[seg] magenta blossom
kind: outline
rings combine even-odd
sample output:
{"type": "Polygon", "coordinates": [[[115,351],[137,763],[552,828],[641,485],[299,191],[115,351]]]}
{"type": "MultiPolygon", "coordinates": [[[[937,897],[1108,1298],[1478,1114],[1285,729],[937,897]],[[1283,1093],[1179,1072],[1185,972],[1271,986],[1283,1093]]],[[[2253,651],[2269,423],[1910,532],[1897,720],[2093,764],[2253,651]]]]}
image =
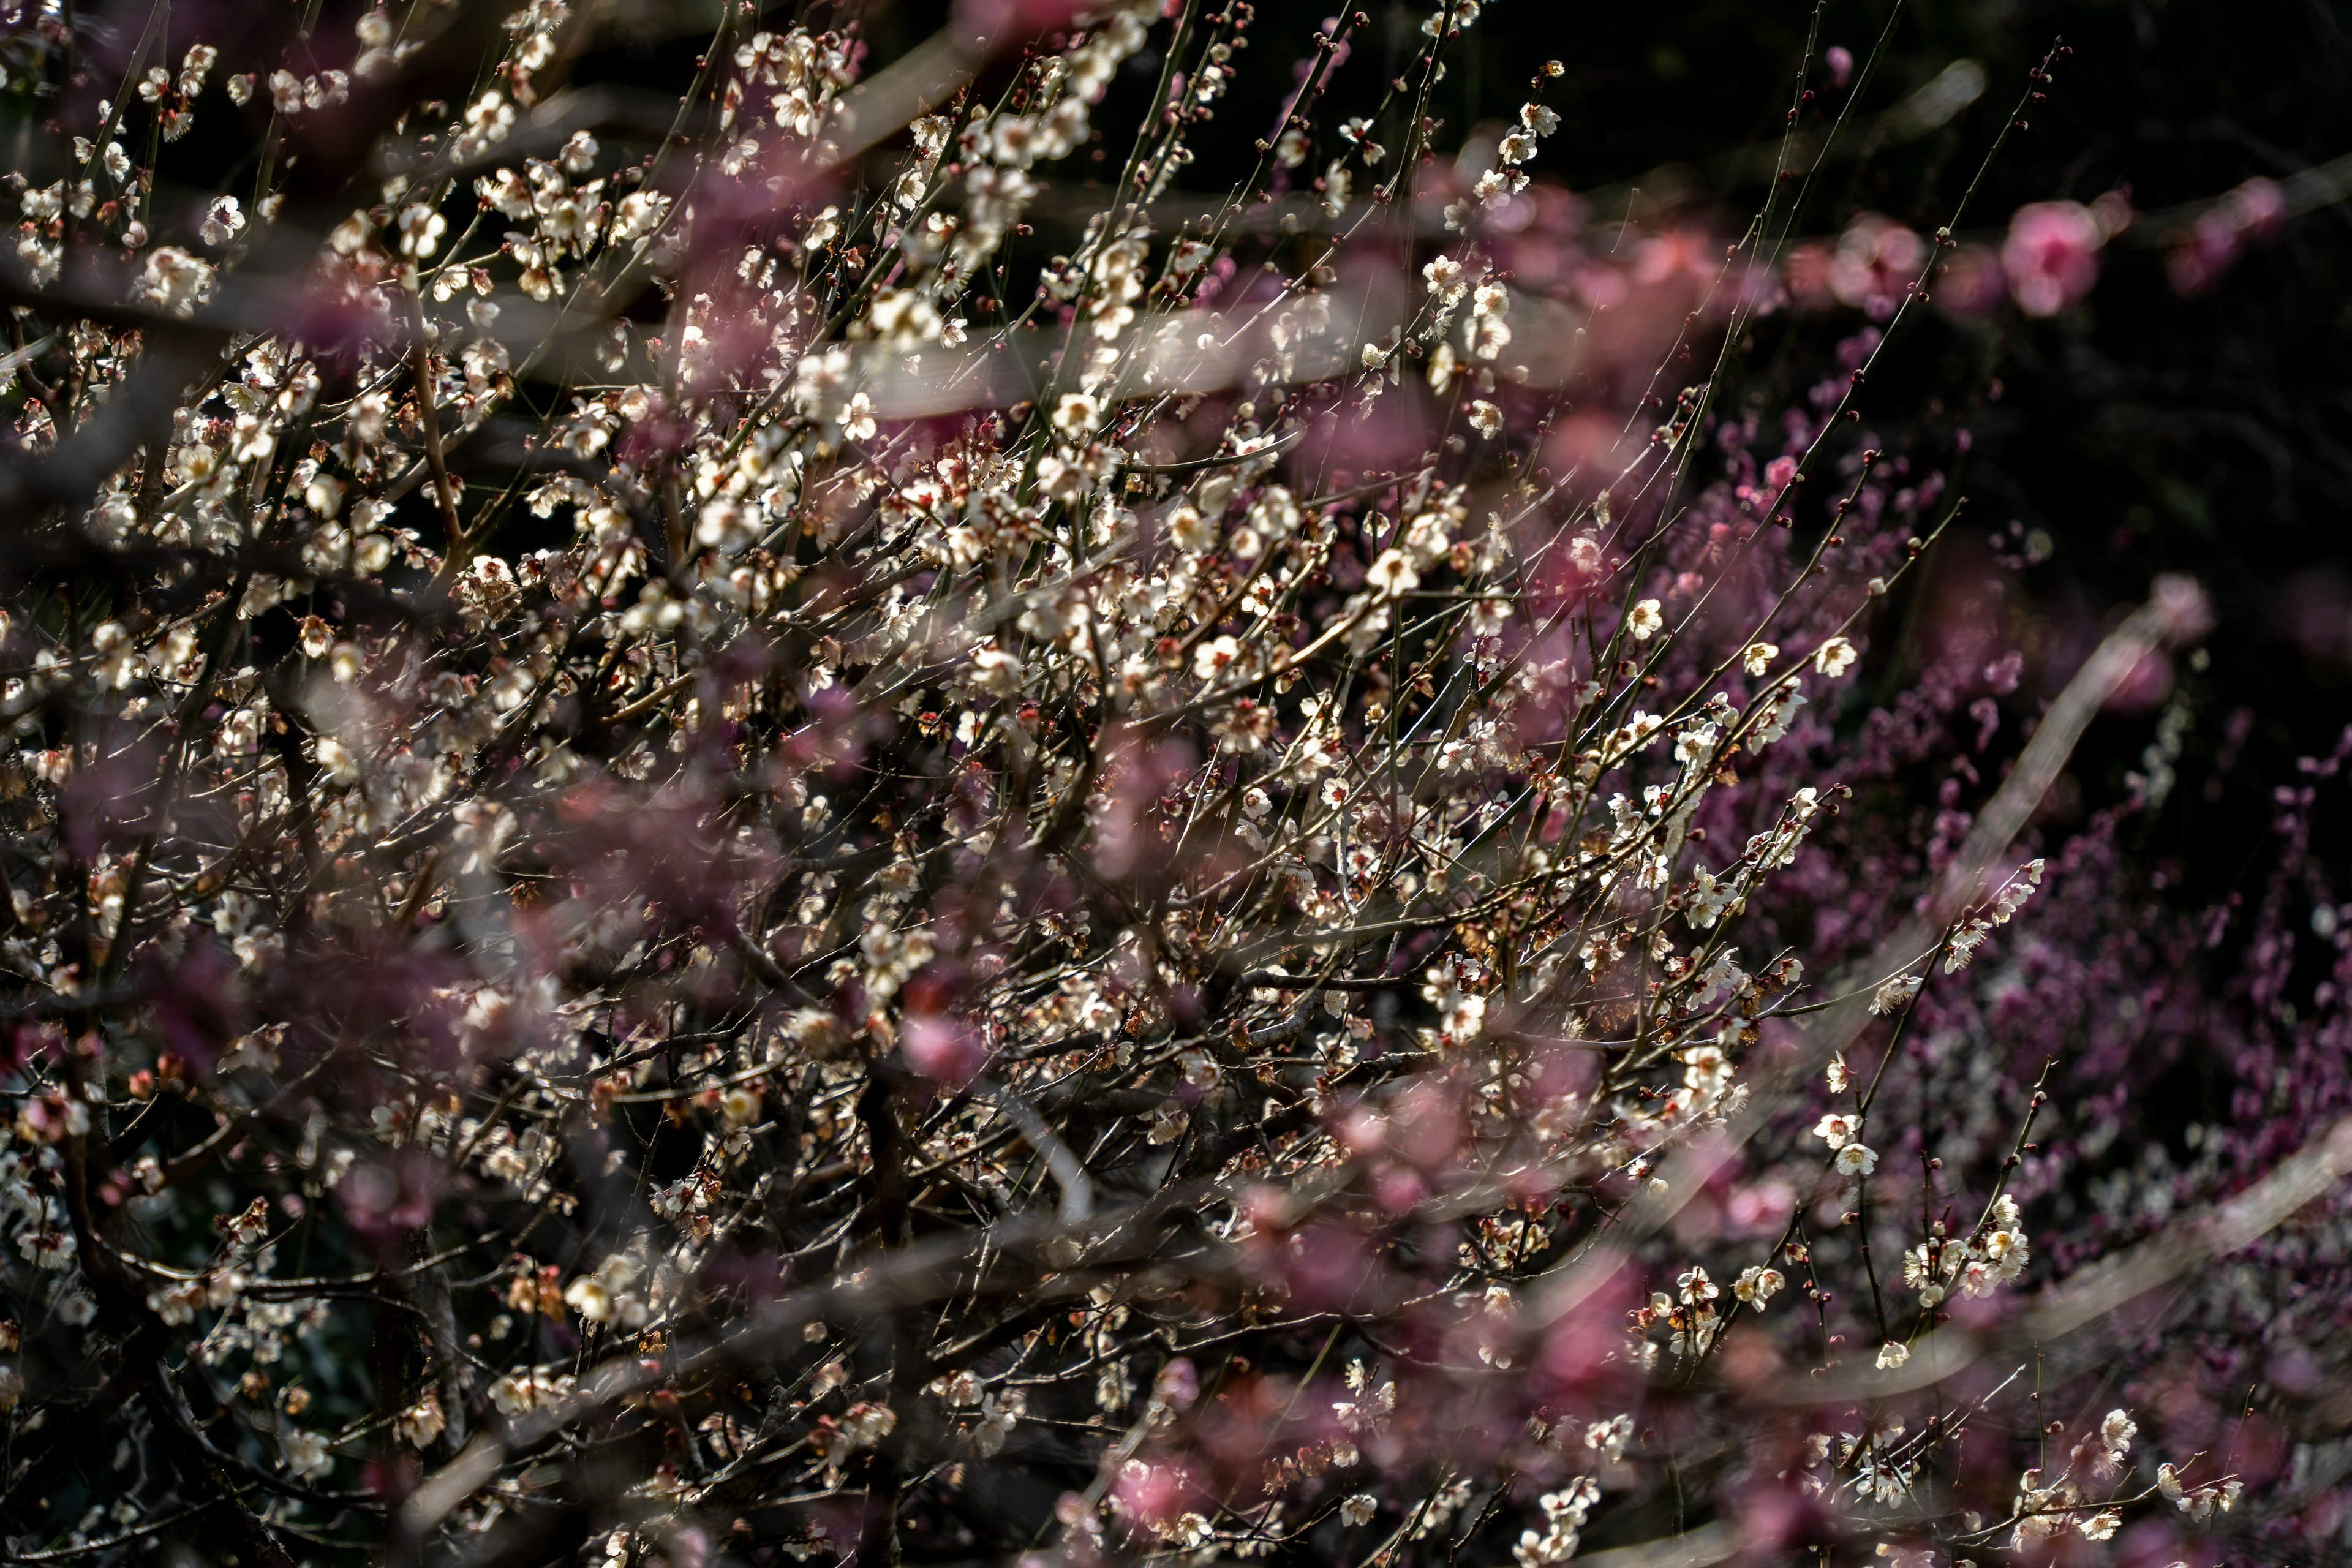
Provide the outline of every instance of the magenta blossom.
{"type": "Polygon", "coordinates": [[[2037,317],[2053,316],[2086,294],[2097,278],[2097,254],[2106,236],[2090,208],[2069,200],[2030,204],[2017,210],[2000,256],[2013,298],[2021,310],[2037,317]]]}
{"type": "Polygon", "coordinates": [[[909,1021],[902,1045],[908,1064],[926,1078],[958,1087],[969,1082],[987,1062],[987,1048],[969,1028],[950,1018],[925,1016],[909,1021]]]}
{"type": "Polygon", "coordinates": [[[1865,213],[1841,237],[1830,271],[1830,286],[1839,301],[1860,308],[1875,320],[1889,318],[1914,285],[1928,251],[1925,241],[1913,230],[1882,216],[1865,213]]]}

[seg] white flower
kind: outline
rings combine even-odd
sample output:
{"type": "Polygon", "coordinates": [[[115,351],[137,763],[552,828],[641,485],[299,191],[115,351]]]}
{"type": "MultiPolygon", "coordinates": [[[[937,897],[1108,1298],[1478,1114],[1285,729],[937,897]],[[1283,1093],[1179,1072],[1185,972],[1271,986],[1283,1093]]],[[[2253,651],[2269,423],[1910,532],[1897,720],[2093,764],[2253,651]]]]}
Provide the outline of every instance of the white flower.
{"type": "Polygon", "coordinates": [[[211,45],[197,44],[191,47],[184,55],[178,87],[184,97],[194,98],[200,93],[217,58],[218,50],[211,45]]]}
{"type": "Polygon", "coordinates": [[[842,423],[843,435],[852,441],[866,441],[872,439],[877,428],[868,395],[861,391],[853,395],[849,400],[842,423]]]}
{"type": "MultiPolygon", "coordinates": [[[[616,206],[609,237],[615,243],[629,243],[649,234],[659,226],[671,204],[671,197],[659,192],[638,190],[623,198],[616,206]]],[[[829,238],[839,232],[837,224],[834,224],[825,237],[829,238]]],[[[824,242],[812,237],[807,243],[817,245],[824,242]]],[[[824,212],[837,216],[836,209],[828,207],[824,212]]],[[[825,215],[820,215],[820,223],[824,222],[825,215]]]]}
{"type": "Polygon", "coordinates": [[[247,219],[236,196],[226,195],[215,197],[198,228],[205,244],[215,247],[224,245],[246,226],[247,219]]]}
{"type": "Polygon", "coordinates": [[[1352,195],[1352,175],[1343,162],[1335,160],[1329,163],[1323,178],[1322,204],[1327,216],[1336,218],[1345,212],[1352,195]]]}
{"type": "Polygon", "coordinates": [[[2038,858],[2021,868],[2019,874],[2003,888],[1986,917],[1993,925],[2006,924],[2033,895],[2043,878],[2045,862],[2038,858]]]}
{"type": "Polygon", "coordinates": [[[1408,553],[1416,567],[1432,565],[1449,550],[1449,519],[1441,511],[1431,510],[1419,513],[1411,519],[1405,530],[1402,546],[1408,553]]]}
{"type": "Polygon", "coordinates": [[[1733,1289],[1736,1298],[1743,1302],[1760,1309],[1785,1286],[1785,1279],[1777,1269],[1769,1267],[1750,1266],[1743,1270],[1734,1282],[1733,1289]]]}
{"type": "Polygon", "coordinates": [[[1360,1526],[1370,1521],[1377,1512],[1377,1500],[1370,1494],[1359,1493],[1347,1498],[1339,1504],[1339,1511],[1344,1522],[1350,1526],[1360,1526]]]}
{"type": "Polygon", "coordinates": [[[414,1447],[424,1448],[438,1437],[446,1423],[437,1394],[428,1391],[419,1402],[395,1416],[393,1423],[395,1435],[414,1447]]]}
{"type": "Polygon", "coordinates": [[[1010,697],[1018,691],[1024,672],[1023,662],[1018,657],[991,644],[976,648],[971,655],[971,683],[982,691],[996,697],[1010,697]]]}
{"type": "Polygon", "coordinates": [[[1874,1171],[1877,1161],[1876,1152],[1865,1145],[1856,1142],[1848,1143],[1838,1151],[1834,1161],[1835,1168],[1843,1174],[1865,1177],[1874,1171]]]}
{"type": "Polygon", "coordinates": [[[1890,1370],[1900,1368],[1908,1361],[1911,1352],[1907,1345],[1895,1342],[1890,1342],[1881,1347],[1876,1358],[1876,1367],[1881,1370],[1890,1370]]]}
{"type": "Polygon", "coordinates": [[[373,222],[365,211],[354,211],[340,222],[329,232],[328,240],[330,246],[337,254],[348,257],[355,255],[368,247],[373,231],[373,222]]]}
{"type": "Polygon", "coordinates": [[[842,1418],[842,1433],[851,1448],[861,1448],[873,1446],[895,1428],[897,1416],[888,1405],[863,1400],[852,1405],[842,1418]]]}
{"type": "Polygon", "coordinates": [[[1685,910],[1685,919],[1695,930],[1710,930],[1717,923],[1725,910],[1732,906],[1739,896],[1737,885],[1729,879],[1720,879],[1704,867],[1694,871],[1694,880],[1685,910]]]}
{"type": "Polygon", "coordinates": [[[2109,1509],[2083,1518],[2077,1522],[2077,1528],[2084,1536],[2092,1541],[2105,1541],[2115,1535],[2122,1516],[2117,1510],[2109,1509]]]}
{"type": "Polygon", "coordinates": [[[1625,627],[1629,636],[1637,642],[1646,641],[1664,627],[1661,601],[1652,598],[1638,602],[1626,617],[1625,627]]]}
{"type": "Polygon", "coordinates": [[[299,1428],[290,1427],[282,1433],[280,1438],[285,1466],[298,1477],[310,1478],[324,1474],[332,1468],[333,1458],[321,1436],[299,1428]]]}
{"type": "Polygon", "coordinates": [[[1482,399],[1473,401],[1468,411],[1469,423],[1484,437],[1491,438],[1500,432],[1502,426],[1502,412],[1496,405],[1482,399]]]}
{"type": "Polygon", "coordinates": [[[437,247],[440,237],[446,230],[446,222],[437,211],[420,204],[408,206],[400,213],[397,222],[400,254],[420,259],[430,257],[437,247]]]}
{"type": "Polygon", "coordinates": [[[1073,440],[1080,439],[1092,431],[1100,416],[1100,405],[1096,398],[1084,392],[1063,395],[1056,405],[1052,421],[1056,430],[1073,440]]]}
{"type": "Polygon", "coordinates": [[[1743,668],[1750,677],[1759,678],[1766,674],[1772,660],[1778,657],[1780,649],[1777,645],[1765,641],[1758,641],[1748,645],[1742,656],[1743,668]]]}
{"type": "Polygon", "coordinates": [[[1634,1434],[1634,1424],[1629,1415],[1622,1414],[1605,1420],[1592,1422],[1588,1426],[1584,1437],[1585,1447],[1601,1452],[1606,1461],[1614,1462],[1622,1458],[1624,1449],[1634,1434]]]}
{"type": "Polygon", "coordinates": [[[1451,387],[1459,366],[1459,362],[1450,342],[1441,342],[1429,355],[1424,377],[1433,392],[1441,395],[1445,395],[1451,387]]]}
{"type": "Polygon", "coordinates": [[[1783,691],[1768,705],[1753,734],[1752,747],[1759,750],[1774,742],[1785,735],[1801,708],[1806,705],[1807,700],[1801,692],[1791,688],[1783,691]]]}
{"type": "Polygon", "coordinates": [[[557,1374],[543,1367],[509,1373],[494,1381],[488,1391],[491,1403],[503,1415],[511,1416],[569,1394],[576,1382],[570,1374],[557,1374]]]}
{"type": "Polygon", "coordinates": [[[107,622],[93,630],[91,640],[95,657],[92,667],[95,681],[103,689],[121,689],[135,680],[142,671],[143,662],[125,626],[120,622],[107,622]]]}
{"type": "MultiPolygon", "coordinates": [[[[1498,311],[1482,311],[1474,316],[1472,324],[1465,334],[1466,342],[1477,358],[1490,361],[1498,358],[1502,350],[1513,340],[1513,331],[1498,311]]],[[[1489,288],[1482,288],[1479,291],[1482,296],[1489,294],[1489,288]]],[[[1503,291],[1497,287],[1490,290],[1498,296],[1503,291]]]]}
{"type": "Polygon", "coordinates": [[[755,520],[732,501],[719,500],[703,508],[697,521],[696,539],[698,543],[715,549],[722,555],[736,555],[757,541],[759,536],[755,520]]]}
{"type": "Polygon", "coordinates": [[[187,251],[175,247],[163,247],[149,254],[134,293],[169,313],[184,317],[193,314],[195,306],[209,296],[215,274],[212,267],[187,251]]]}
{"type": "Polygon", "coordinates": [[[1853,646],[1843,637],[1833,637],[1821,645],[1813,658],[1814,667],[1819,673],[1830,679],[1839,679],[1858,657],[1853,646]]]}
{"type": "Polygon", "coordinates": [[[1823,1139],[1832,1151],[1842,1150],[1859,1134],[1859,1121],[1854,1118],[1840,1112],[1832,1112],[1823,1116],[1813,1129],[1814,1134],[1823,1139]]]}
{"type": "Polygon", "coordinates": [[[601,1323],[610,1320],[613,1309],[612,1299],[605,1287],[593,1277],[583,1276],[572,1281],[564,1293],[564,1301],[586,1321],[601,1323]]]}
{"type": "Polygon", "coordinates": [[[19,1235],[17,1246],[21,1254],[45,1269],[62,1272],[74,1267],[78,1246],[77,1238],[71,1231],[61,1228],[28,1228],[19,1235]]]}
{"type": "Polygon", "coordinates": [[[1206,552],[1214,544],[1216,534],[1216,521],[1190,504],[1179,504],[1169,515],[1167,521],[1169,532],[1180,549],[1195,554],[1206,552]]]}
{"type": "Polygon", "coordinates": [[[982,1403],[982,1419],[970,1434],[973,1447],[983,1457],[992,1457],[1000,1451],[1025,1409],[1025,1394],[1018,1388],[1006,1390],[1002,1395],[991,1394],[982,1403]]]}
{"type": "Polygon", "coordinates": [[[334,737],[323,735],[318,739],[315,749],[315,758],[320,766],[335,784],[346,786],[357,784],[362,776],[359,760],[343,742],[334,737]]]}
{"type": "Polygon", "coordinates": [[[1367,582],[1383,595],[1398,596],[1418,585],[1418,574],[1408,552],[1393,547],[1384,551],[1367,572],[1367,582]]]}
{"type": "Polygon", "coordinates": [[[1886,1016],[1901,1011],[1921,989],[1922,977],[1906,975],[1890,979],[1878,988],[1868,1009],[1874,1016],[1886,1016]]]}
{"type": "Polygon", "coordinates": [[[1202,644],[1195,650],[1194,671],[1197,678],[1205,680],[1213,679],[1241,658],[1242,648],[1237,639],[1231,635],[1223,635],[1202,644]]]}
{"type": "Polygon", "coordinates": [[[978,1375],[967,1369],[961,1369],[933,1385],[950,1405],[961,1408],[979,1405],[984,1394],[984,1386],[978,1375]]]}

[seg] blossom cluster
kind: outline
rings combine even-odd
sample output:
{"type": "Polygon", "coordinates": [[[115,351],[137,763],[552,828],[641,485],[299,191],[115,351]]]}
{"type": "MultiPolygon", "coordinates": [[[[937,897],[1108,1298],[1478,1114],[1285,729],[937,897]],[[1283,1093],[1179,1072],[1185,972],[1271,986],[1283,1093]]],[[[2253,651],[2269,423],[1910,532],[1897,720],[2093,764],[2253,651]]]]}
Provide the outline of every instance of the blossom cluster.
{"type": "MultiPolygon", "coordinates": [[[[21,177],[5,474],[19,504],[0,639],[8,1048],[3,1421],[17,1437],[7,1534],[70,1554],[228,1536],[247,1560],[524,1557],[561,1539],[599,1562],[1243,1559],[1293,1549],[1385,1563],[1507,1552],[1526,1568],[1670,1531],[1949,1563],[2149,1519],[2210,1530],[2244,1488],[2228,1447],[2174,1448],[2146,1480],[2120,1408],[2057,1455],[2044,1421],[2084,1368],[2013,1369],[2048,1244],[2033,1133],[2050,1097],[1969,1080],[1949,1029],[2081,864],[1971,838],[1957,781],[1925,824],[1893,805],[1964,683],[1872,656],[1954,518],[1951,436],[1894,452],[1860,393],[1940,261],[1876,219],[1848,228],[1829,286],[1881,323],[1838,345],[1830,391],[1768,417],[1730,356],[1674,390],[1694,351],[1770,326],[1794,295],[1754,240],[1584,242],[1541,154],[1569,126],[1547,63],[1507,119],[1441,163],[1429,102],[1479,5],[1443,0],[1371,112],[1331,125],[1319,108],[1370,23],[1349,13],[1313,33],[1255,169],[1227,188],[1186,172],[1267,28],[1246,4],[1003,7],[877,67],[865,36],[728,5],[674,121],[567,79],[599,16],[552,0],[497,18],[425,1],[328,25],[281,58],[142,33],[117,100],[66,94],[43,172],[21,177]],[[254,186],[176,190],[215,115],[255,136],[254,186]]],[[[2086,230],[2021,213],[2003,273],[2029,312],[2078,297],[2086,230]]],[[[2019,659],[1968,641],[1978,686],[2014,692],[2019,659]]],[[[41,67],[74,86],[78,41],[61,22],[41,67]]]]}

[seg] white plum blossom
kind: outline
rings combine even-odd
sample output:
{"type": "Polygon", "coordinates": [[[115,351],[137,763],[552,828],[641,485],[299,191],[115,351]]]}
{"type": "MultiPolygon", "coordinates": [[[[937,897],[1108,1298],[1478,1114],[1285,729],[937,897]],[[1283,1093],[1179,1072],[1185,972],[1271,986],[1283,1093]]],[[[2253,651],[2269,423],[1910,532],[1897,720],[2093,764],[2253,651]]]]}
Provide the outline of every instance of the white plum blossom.
{"type": "Polygon", "coordinates": [[[298,1478],[310,1479],[324,1475],[333,1467],[333,1457],[321,1435],[290,1426],[279,1437],[283,1465],[298,1478]]]}
{"type": "Polygon", "coordinates": [[[1877,1161],[1876,1152],[1858,1142],[1849,1142],[1838,1149],[1833,1160],[1834,1166],[1843,1174],[1853,1176],[1867,1176],[1874,1170],[1877,1161]]]}

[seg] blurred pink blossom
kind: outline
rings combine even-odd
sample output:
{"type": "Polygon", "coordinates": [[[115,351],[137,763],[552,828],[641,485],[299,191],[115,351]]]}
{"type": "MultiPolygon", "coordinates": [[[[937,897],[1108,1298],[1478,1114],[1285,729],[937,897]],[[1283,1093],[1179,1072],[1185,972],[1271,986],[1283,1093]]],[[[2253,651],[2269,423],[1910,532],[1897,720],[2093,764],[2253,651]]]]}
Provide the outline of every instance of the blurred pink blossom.
{"type": "Polygon", "coordinates": [[[1961,320],[1976,320],[1991,312],[2007,294],[2008,281],[1997,255],[1988,247],[1970,245],[1957,248],[1939,269],[1930,295],[1935,305],[1948,316],[1961,320]]]}
{"type": "Polygon", "coordinates": [[[1841,302],[1860,308],[1875,320],[1891,316],[1916,281],[1927,255],[1927,244],[1915,231],[1881,215],[1864,214],[1840,238],[1828,275],[1831,289],[1841,302]]]}
{"type": "Polygon", "coordinates": [[[2242,183],[2224,198],[2222,205],[2242,231],[2266,237],[2277,228],[2288,214],[2284,194],[2277,183],[2257,175],[2242,183]]]}
{"type": "Polygon", "coordinates": [[[986,1063],[987,1050],[971,1030],[950,1017],[922,1017],[909,1021],[905,1034],[903,1048],[908,1064],[928,1079],[959,1087],[970,1081],[986,1063]]]}
{"type": "Polygon", "coordinates": [[[1791,300],[1801,305],[1819,305],[1829,292],[1832,256],[1829,247],[1815,241],[1807,241],[1792,246],[1783,265],[1783,279],[1791,300]]]}
{"type": "Polygon", "coordinates": [[[2177,293],[2195,294],[2210,286],[2234,262],[2247,236],[2264,237],[2273,232],[2287,216],[2284,195],[2274,182],[2257,176],[2241,184],[2198,216],[2184,237],[2176,242],[2167,258],[2168,278],[2177,293]]]}
{"type": "Polygon", "coordinates": [[[2022,311],[2036,317],[2054,316],[2086,294],[2097,278],[2097,255],[2105,237],[2091,208],[2069,200],[2029,204],[2016,211],[2000,255],[2012,296],[2022,311]]]}

